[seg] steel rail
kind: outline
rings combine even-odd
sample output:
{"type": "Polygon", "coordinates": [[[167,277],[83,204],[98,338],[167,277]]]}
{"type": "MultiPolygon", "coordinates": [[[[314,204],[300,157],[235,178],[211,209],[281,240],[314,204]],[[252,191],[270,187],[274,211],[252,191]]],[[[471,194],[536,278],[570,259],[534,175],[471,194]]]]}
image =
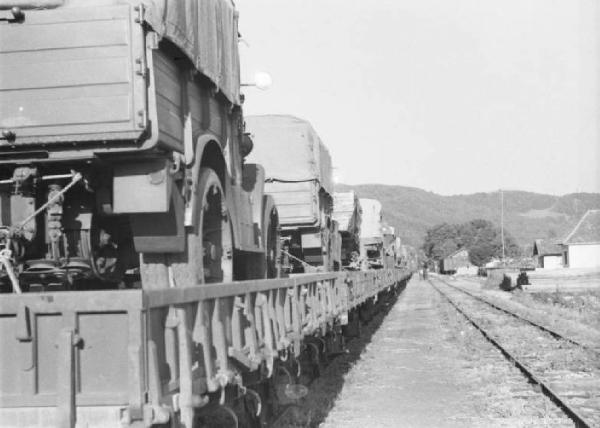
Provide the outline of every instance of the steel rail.
{"type": "Polygon", "coordinates": [[[563,340],[594,353],[600,355],[600,351],[590,347],[566,336],[552,329],[518,314],[500,306],[468,291],[449,283],[443,279],[439,278],[435,279],[450,287],[467,295],[498,310],[514,317],[542,330],[558,340],[563,340]]]}
{"type": "MultiPolygon", "coordinates": [[[[546,396],[570,418],[575,424],[577,428],[592,428],[592,423],[588,421],[566,402],[548,385],[544,381],[534,374],[532,370],[524,363],[506,349],[495,339],[480,325],[473,319],[451,298],[439,288],[429,278],[428,282],[441,295],[472,325],[493,345],[498,349],[507,360],[515,365],[524,375],[530,382],[539,386],[543,394],[546,396]]],[[[444,281],[436,279],[443,283],[444,281]]]]}

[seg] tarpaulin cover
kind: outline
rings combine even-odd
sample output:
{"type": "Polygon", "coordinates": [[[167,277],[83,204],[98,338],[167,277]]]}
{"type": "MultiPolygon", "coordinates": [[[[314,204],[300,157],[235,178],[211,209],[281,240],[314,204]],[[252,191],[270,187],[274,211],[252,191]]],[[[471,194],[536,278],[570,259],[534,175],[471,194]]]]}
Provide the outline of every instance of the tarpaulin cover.
{"type": "Polygon", "coordinates": [[[238,47],[238,14],[232,1],[228,0],[143,0],[145,8],[145,20],[160,36],[169,40],[181,49],[190,59],[198,70],[210,79],[225,96],[228,100],[235,104],[239,104],[240,98],[240,73],[238,47]]]}
{"type": "Polygon", "coordinates": [[[282,181],[298,182],[316,180],[327,193],[333,195],[332,167],[330,154],[311,125],[307,122],[292,116],[282,115],[246,116],[247,130],[253,135],[254,147],[247,161],[261,164],[265,169],[267,179],[282,181]]]}
{"type": "Polygon", "coordinates": [[[358,199],[354,191],[348,192],[336,192],[334,195],[334,204],[333,219],[338,222],[340,232],[354,231],[360,224],[360,207],[358,203],[358,199]]]}
{"type": "Polygon", "coordinates": [[[366,240],[375,238],[381,242],[383,241],[382,224],[381,204],[378,200],[372,199],[367,199],[361,198],[359,200],[362,211],[362,218],[360,235],[361,241],[365,242],[366,240]]]}

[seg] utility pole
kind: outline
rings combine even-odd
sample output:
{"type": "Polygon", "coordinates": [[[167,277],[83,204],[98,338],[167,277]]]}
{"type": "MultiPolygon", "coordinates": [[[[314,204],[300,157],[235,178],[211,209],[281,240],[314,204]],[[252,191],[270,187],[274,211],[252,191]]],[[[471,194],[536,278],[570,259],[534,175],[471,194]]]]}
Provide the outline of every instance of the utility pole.
{"type": "Polygon", "coordinates": [[[504,265],[505,253],[504,230],[504,202],[503,191],[504,190],[500,189],[501,209],[501,231],[502,251],[502,261],[504,265]]]}

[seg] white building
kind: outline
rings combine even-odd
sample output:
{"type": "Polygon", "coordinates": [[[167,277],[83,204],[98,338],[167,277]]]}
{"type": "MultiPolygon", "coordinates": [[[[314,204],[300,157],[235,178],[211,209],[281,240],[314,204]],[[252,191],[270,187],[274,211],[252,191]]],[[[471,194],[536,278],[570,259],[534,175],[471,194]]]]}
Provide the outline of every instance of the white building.
{"type": "Polygon", "coordinates": [[[573,231],[568,235],[562,243],[564,245],[563,256],[563,262],[566,267],[573,268],[600,268],[600,209],[596,210],[589,210],[586,213],[575,227],[573,231]]]}

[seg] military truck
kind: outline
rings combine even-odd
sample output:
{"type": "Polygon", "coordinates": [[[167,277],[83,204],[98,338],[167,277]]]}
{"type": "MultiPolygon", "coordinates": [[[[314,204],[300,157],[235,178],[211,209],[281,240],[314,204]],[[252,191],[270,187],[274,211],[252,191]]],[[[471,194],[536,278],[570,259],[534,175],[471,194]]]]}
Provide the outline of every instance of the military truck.
{"type": "Polygon", "coordinates": [[[384,268],[394,268],[396,264],[397,256],[396,241],[396,237],[395,228],[391,226],[385,222],[382,223],[383,245],[383,262],[384,268]]]}
{"type": "Polygon", "coordinates": [[[384,267],[384,248],[383,250],[384,239],[382,227],[382,207],[380,202],[374,199],[360,198],[359,201],[362,212],[362,218],[360,234],[360,256],[362,269],[380,269],[384,267]]]}
{"type": "Polygon", "coordinates": [[[200,283],[276,275],[277,215],[272,198],[264,194],[264,169],[258,165],[242,162],[251,143],[244,131],[239,75],[237,13],[230,1],[189,0],[185,2],[108,0],[0,0],[0,91],[0,182],[1,214],[0,245],[4,250],[2,284],[4,290],[78,289],[116,287],[133,281],[139,271],[143,287],[168,287],[170,283],[200,283]]]}
{"type": "Polygon", "coordinates": [[[334,192],[334,204],[333,219],[339,224],[339,231],[342,240],[341,247],[341,263],[343,268],[359,268],[358,263],[360,252],[360,229],[362,214],[357,195],[354,191],[347,192],[334,192]]]}
{"type": "Polygon", "coordinates": [[[256,143],[256,147],[248,158],[265,166],[266,174],[265,192],[273,197],[278,209],[282,240],[283,256],[282,266],[294,273],[310,271],[316,268],[329,271],[340,264],[333,254],[336,246],[333,237],[335,226],[332,219],[333,203],[333,185],[331,159],[327,149],[310,123],[290,115],[263,115],[261,116],[247,116],[246,121],[248,130],[256,143]]]}

